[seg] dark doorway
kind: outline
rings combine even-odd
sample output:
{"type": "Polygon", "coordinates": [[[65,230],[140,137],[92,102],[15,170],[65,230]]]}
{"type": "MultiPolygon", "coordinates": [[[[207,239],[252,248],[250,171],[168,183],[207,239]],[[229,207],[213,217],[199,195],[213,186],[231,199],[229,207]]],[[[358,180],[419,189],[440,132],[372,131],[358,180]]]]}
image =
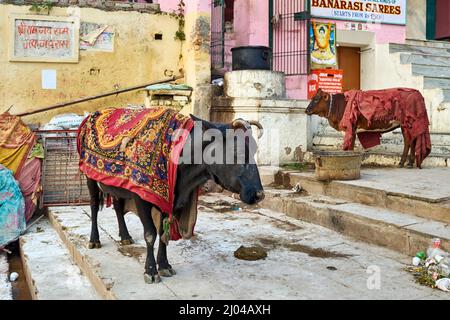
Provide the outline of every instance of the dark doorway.
{"type": "Polygon", "coordinates": [[[450,39],[450,1],[446,0],[436,0],[436,20],[435,39],[439,40],[443,40],[450,39]]]}
{"type": "Polygon", "coordinates": [[[233,22],[234,18],[234,0],[225,0],[225,22],[233,22]]]}
{"type": "Polygon", "coordinates": [[[450,1],[446,0],[427,0],[426,4],[427,6],[426,27],[426,31],[427,39],[432,40],[450,40],[450,1]]]}

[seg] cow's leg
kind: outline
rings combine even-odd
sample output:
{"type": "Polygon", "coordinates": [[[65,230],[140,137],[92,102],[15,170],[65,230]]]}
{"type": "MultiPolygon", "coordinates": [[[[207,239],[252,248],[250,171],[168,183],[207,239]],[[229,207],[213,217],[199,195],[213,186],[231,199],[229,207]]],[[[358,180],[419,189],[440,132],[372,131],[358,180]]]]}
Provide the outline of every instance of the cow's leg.
{"type": "Polygon", "coordinates": [[[403,129],[402,127],[402,132],[404,144],[404,147],[401,159],[399,165],[399,167],[403,168],[405,163],[408,156],[408,152],[410,148],[410,145],[405,136],[405,134],[403,129]]]}
{"type": "Polygon", "coordinates": [[[90,249],[96,248],[100,248],[101,246],[98,229],[97,220],[98,213],[100,205],[100,190],[96,181],[88,178],[87,180],[87,184],[90,196],[91,220],[91,232],[90,239],[88,247],[90,249]]]}
{"type": "Polygon", "coordinates": [[[118,222],[119,231],[119,235],[121,239],[121,244],[124,245],[129,245],[134,243],[134,242],[128,231],[125,221],[124,217],[125,213],[125,199],[122,199],[113,197],[113,203],[117,218],[118,222]]]}
{"type": "Polygon", "coordinates": [[[354,150],[356,138],[357,124],[353,126],[353,133],[351,143],[350,150],[354,151],[352,150],[354,150]]]}
{"type": "Polygon", "coordinates": [[[175,270],[172,267],[169,263],[167,257],[167,247],[165,243],[161,240],[164,230],[163,229],[163,221],[162,216],[160,220],[159,233],[159,243],[157,256],[158,272],[160,276],[166,277],[170,277],[176,274],[175,270]]]}
{"type": "Polygon", "coordinates": [[[408,168],[413,168],[415,160],[415,153],[416,143],[417,139],[415,139],[411,142],[410,147],[410,153],[408,163],[408,168]]]}
{"type": "Polygon", "coordinates": [[[161,281],[161,279],[157,271],[156,263],[154,255],[154,245],[157,235],[156,228],[152,220],[151,214],[152,204],[141,199],[140,197],[136,196],[135,199],[136,207],[138,215],[143,225],[144,231],[144,238],[146,242],[147,248],[147,254],[146,258],[145,267],[144,279],[146,283],[157,283],[161,281]]]}

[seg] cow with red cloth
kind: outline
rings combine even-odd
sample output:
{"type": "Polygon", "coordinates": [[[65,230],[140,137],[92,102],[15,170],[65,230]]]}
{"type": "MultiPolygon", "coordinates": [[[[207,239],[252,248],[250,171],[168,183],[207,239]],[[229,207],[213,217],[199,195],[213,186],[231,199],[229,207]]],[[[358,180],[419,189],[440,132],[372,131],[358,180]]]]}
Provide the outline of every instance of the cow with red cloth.
{"type": "Polygon", "coordinates": [[[431,153],[431,143],[429,131],[429,123],[424,98],[418,90],[407,88],[394,88],[390,89],[365,91],[353,90],[339,94],[330,94],[319,89],[306,109],[308,115],[315,114],[328,119],[329,123],[334,129],[345,132],[343,150],[353,150],[357,134],[362,146],[366,149],[380,144],[381,134],[391,131],[400,127],[404,138],[404,148],[399,167],[404,167],[410,149],[408,167],[413,167],[415,161],[418,168],[420,169],[423,161],[431,153]]]}

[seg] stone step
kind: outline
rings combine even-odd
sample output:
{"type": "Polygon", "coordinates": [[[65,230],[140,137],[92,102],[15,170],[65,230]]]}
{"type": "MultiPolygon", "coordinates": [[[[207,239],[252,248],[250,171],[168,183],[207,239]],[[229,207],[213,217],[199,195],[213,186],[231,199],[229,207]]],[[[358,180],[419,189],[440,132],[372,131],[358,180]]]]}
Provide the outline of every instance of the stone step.
{"type": "Polygon", "coordinates": [[[12,289],[11,284],[9,280],[9,266],[6,253],[0,251],[0,301],[5,300],[12,300],[13,296],[12,295],[12,289]]]}
{"type": "Polygon", "coordinates": [[[97,300],[98,296],[88,280],[81,272],[77,265],[72,262],[69,252],[62,242],[55,230],[51,227],[47,220],[41,220],[35,225],[24,235],[19,239],[22,260],[25,274],[32,298],[36,300],[97,300]]]}
{"type": "MultiPolygon", "coordinates": [[[[359,142],[355,142],[355,150],[362,152],[367,155],[372,154],[401,155],[403,151],[403,141],[396,143],[391,140],[382,140],[381,144],[375,147],[366,150],[362,148],[359,142]]],[[[312,150],[315,151],[330,150],[328,151],[338,150],[342,150],[342,140],[330,138],[331,137],[321,137],[313,140],[313,146],[312,150]]],[[[432,152],[430,156],[437,157],[450,158],[450,145],[440,145],[432,143],[432,152]]]]}
{"type": "Polygon", "coordinates": [[[288,188],[298,184],[309,193],[319,195],[334,197],[366,205],[373,206],[388,210],[392,210],[402,213],[443,222],[448,224],[450,220],[450,187],[448,183],[450,176],[450,169],[433,168],[427,169],[396,169],[392,168],[372,169],[361,169],[361,179],[349,181],[337,181],[323,182],[316,180],[314,172],[297,172],[280,170],[276,171],[273,167],[270,171],[263,169],[261,175],[265,176],[263,180],[266,186],[272,183],[288,188]],[[273,180],[269,180],[272,175],[273,180]]]}
{"type": "Polygon", "coordinates": [[[400,213],[391,210],[378,208],[322,195],[301,196],[292,191],[271,189],[265,188],[266,197],[262,204],[265,207],[283,212],[287,215],[307,222],[317,224],[363,241],[381,246],[412,256],[428,247],[431,239],[437,237],[441,238],[444,250],[450,251],[450,229],[447,224],[400,213]]]}
{"type": "MultiPolygon", "coordinates": [[[[344,139],[344,133],[333,129],[329,131],[328,127],[326,130],[316,133],[312,142],[314,147],[318,148],[325,147],[325,148],[332,147],[339,148],[342,146],[344,139]]],[[[397,129],[388,133],[382,134],[381,139],[381,145],[375,147],[369,150],[381,150],[385,148],[385,145],[389,150],[396,151],[403,151],[403,136],[400,129],[397,129]],[[395,147],[395,150],[390,149],[395,147]]],[[[450,153],[450,134],[439,132],[430,132],[430,138],[432,145],[433,153],[437,154],[450,153]]],[[[450,89],[448,90],[443,90],[447,100],[450,99],[450,89]]],[[[361,147],[359,140],[357,138],[354,146],[361,147]]]]}
{"type": "Polygon", "coordinates": [[[450,43],[449,41],[429,40],[408,39],[407,40],[406,38],[405,44],[410,45],[417,46],[421,46],[439,48],[445,48],[450,49],[450,43]]]}
{"type": "Polygon", "coordinates": [[[445,79],[450,80],[450,68],[446,67],[429,65],[425,65],[413,64],[412,67],[412,71],[413,75],[425,76],[430,77],[437,78],[441,78],[445,79]]]}
{"type": "MultiPolygon", "coordinates": [[[[401,156],[404,147],[403,138],[401,133],[390,133],[382,135],[381,144],[372,148],[364,150],[357,138],[355,144],[355,149],[366,154],[376,154],[397,155],[401,156]]],[[[312,145],[312,151],[329,150],[341,150],[344,140],[342,135],[338,132],[336,134],[332,133],[323,135],[317,135],[313,138],[312,145]]],[[[432,152],[430,156],[443,158],[445,159],[450,157],[450,134],[431,133],[430,137],[432,145],[432,152]]]]}
{"type": "Polygon", "coordinates": [[[450,67],[450,54],[446,56],[447,55],[436,56],[438,55],[430,55],[414,53],[408,54],[410,53],[401,53],[400,56],[400,60],[402,64],[411,64],[435,66],[450,67]]]}
{"type": "Polygon", "coordinates": [[[450,55],[450,48],[439,48],[426,46],[422,46],[403,44],[397,44],[391,43],[389,46],[390,53],[407,52],[424,54],[437,55],[450,55]]]}
{"type": "MultiPolygon", "coordinates": [[[[369,166],[380,166],[397,167],[401,159],[401,153],[385,152],[376,152],[370,151],[365,153],[362,162],[362,164],[369,166]]],[[[449,166],[450,154],[434,154],[432,153],[423,161],[422,166],[424,168],[431,168],[436,167],[443,168],[449,166]]]]}
{"type": "Polygon", "coordinates": [[[424,77],[424,89],[450,89],[450,79],[446,78],[442,78],[431,76],[428,76],[424,77]]]}
{"type": "Polygon", "coordinates": [[[450,89],[443,89],[444,100],[442,101],[446,102],[450,102],[450,89]]]}

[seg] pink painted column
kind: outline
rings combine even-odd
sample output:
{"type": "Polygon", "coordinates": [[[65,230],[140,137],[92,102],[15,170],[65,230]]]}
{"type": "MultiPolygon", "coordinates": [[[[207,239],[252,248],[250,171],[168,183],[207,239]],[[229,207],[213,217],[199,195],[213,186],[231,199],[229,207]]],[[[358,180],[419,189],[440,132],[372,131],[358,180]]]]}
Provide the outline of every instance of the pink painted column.
{"type": "Polygon", "coordinates": [[[234,29],[236,42],[236,46],[258,45],[269,46],[268,18],[269,10],[268,1],[242,0],[235,0],[234,7],[234,29]]]}

